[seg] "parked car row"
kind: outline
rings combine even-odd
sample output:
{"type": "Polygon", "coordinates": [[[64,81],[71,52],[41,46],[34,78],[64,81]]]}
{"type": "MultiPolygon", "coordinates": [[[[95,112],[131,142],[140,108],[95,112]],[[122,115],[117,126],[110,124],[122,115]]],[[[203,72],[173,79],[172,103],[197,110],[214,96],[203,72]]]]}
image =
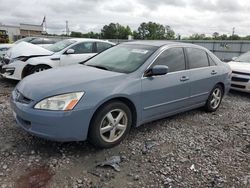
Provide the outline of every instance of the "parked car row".
{"type": "Polygon", "coordinates": [[[46,47],[43,47],[26,42],[22,42],[10,49],[4,57],[2,62],[1,75],[5,78],[20,80],[28,75],[48,69],[53,68],[76,64],[86,60],[99,53],[115,45],[111,42],[94,39],[66,39],[46,47]]]}
{"type": "MultiPolygon", "coordinates": [[[[24,74],[19,70],[24,70],[27,65],[32,66],[31,70],[40,64],[52,67],[64,66],[62,68],[51,69],[34,74],[26,77],[18,84],[12,93],[11,104],[17,124],[31,134],[44,138],[59,141],[79,141],[88,140],[97,147],[106,148],[113,147],[122,141],[132,126],[138,126],[145,123],[199,107],[203,107],[210,112],[216,111],[219,107],[223,97],[229,91],[231,78],[231,70],[228,64],[221,62],[216,56],[206,49],[195,45],[161,41],[137,41],[124,43],[110,48],[114,44],[104,41],[85,39],[69,39],[55,44],[44,50],[36,48],[40,55],[28,54],[24,56],[15,55],[14,50],[7,65],[2,66],[4,70],[2,74],[9,78],[22,79],[24,74]],[[73,67],[64,65],[77,63],[73,67]],[[19,74],[15,73],[18,69],[19,74]],[[78,63],[81,59],[82,63],[78,63]]],[[[21,53],[27,53],[26,49],[21,53]]]]}

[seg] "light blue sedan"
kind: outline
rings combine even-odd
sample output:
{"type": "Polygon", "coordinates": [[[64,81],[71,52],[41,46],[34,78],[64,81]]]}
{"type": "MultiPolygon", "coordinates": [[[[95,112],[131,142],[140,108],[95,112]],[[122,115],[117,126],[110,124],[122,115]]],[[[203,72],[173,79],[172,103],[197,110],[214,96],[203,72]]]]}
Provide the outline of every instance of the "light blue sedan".
{"type": "Polygon", "coordinates": [[[96,146],[103,148],[113,147],[122,141],[132,126],[138,126],[145,123],[196,108],[204,106],[207,111],[211,112],[217,110],[221,103],[224,94],[228,92],[230,86],[231,70],[228,65],[224,64],[214,55],[204,48],[195,45],[161,41],[135,41],[118,45],[109,49],[94,57],[85,63],[46,71],[29,76],[18,84],[12,94],[11,103],[17,123],[25,130],[34,135],[56,141],[83,141],[87,139],[96,146]]]}

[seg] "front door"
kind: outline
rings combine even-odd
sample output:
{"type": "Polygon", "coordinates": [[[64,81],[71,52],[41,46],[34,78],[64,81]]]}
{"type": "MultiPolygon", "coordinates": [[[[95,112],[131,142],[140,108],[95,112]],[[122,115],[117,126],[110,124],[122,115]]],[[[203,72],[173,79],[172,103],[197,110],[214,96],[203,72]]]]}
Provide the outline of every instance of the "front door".
{"type": "Polygon", "coordinates": [[[173,48],[163,51],[155,61],[151,67],[155,65],[165,65],[169,67],[169,71],[166,75],[149,77],[142,77],[142,117],[145,121],[159,117],[179,110],[188,106],[188,101],[190,93],[189,76],[190,78],[189,70],[186,70],[186,66],[184,52],[183,48],[173,48]]]}
{"type": "Polygon", "coordinates": [[[60,61],[60,65],[63,66],[71,65],[79,63],[84,61],[88,59],[96,54],[94,51],[94,42],[83,42],[75,45],[70,48],[74,50],[74,52],[73,54],[69,54],[65,53],[61,55],[60,61]]]}

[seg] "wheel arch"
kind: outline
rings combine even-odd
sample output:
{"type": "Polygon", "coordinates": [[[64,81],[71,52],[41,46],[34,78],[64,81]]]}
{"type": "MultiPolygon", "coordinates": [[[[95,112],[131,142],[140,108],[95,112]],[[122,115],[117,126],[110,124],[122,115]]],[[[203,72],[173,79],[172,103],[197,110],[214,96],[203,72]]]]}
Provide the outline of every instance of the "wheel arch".
{"type": "Polygon", "coordinates": [[[225,86],[223,82],[219,82],[215,85],[220,85],[222,87],[223,91],[223,96],[225,93],[225,86]]]}
{"type": "Polygon", "coordinates": [[[32,64],[27,64],[24,68],[21,75],[22,79],[27,76],[30,70],[37,66],[46,66],[50,68],[52,68],[52,66],[45,63],[40,63],[42,64],[38,64],[34,65],[32,64]]]}
{"type": "Polygon", "coordinates": [[[133,101],[128,98],[123,96],[118,96],[120,97],[116,96],[118,97],[114,97],[107,100],[103,102],[99,105],[98,106],[94,112],[91,118],[89,126],[90,125],[91,127],[91,124],[94,118],[100,109],[107,104],[115,101],[119,101],[127,105],[131,111],[132,115],[132,127],[135,127],[137,124],[137,120],[138,116],[136,107],[133,101]]]}

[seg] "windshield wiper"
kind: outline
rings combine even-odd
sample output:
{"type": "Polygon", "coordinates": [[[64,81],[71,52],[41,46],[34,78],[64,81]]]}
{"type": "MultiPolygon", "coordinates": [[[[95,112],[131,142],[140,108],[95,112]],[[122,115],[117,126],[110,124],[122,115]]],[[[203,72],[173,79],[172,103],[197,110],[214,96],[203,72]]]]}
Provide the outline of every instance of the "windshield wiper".
{"type": "Polygon", "coordinates": [[[99,69],[108,70],[110,70],[108,68],[103,66],[97,65],[86,65],[89,66],[94,67],[99,69]]]}

